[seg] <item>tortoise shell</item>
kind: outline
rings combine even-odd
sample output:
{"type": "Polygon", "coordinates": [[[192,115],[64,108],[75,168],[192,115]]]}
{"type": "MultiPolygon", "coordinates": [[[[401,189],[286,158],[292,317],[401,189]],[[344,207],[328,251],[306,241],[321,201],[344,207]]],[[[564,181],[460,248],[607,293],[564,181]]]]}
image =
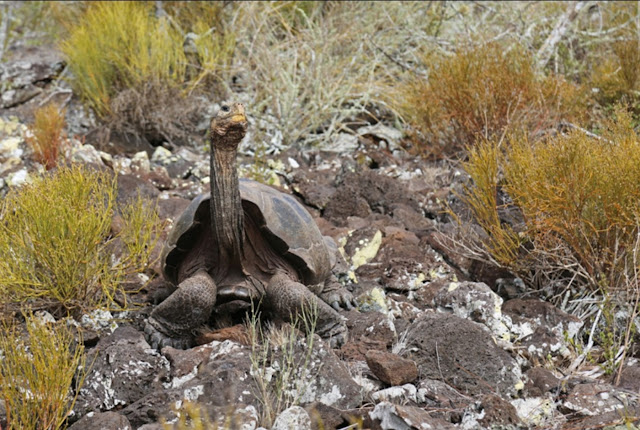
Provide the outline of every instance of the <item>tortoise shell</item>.
{"type": "MultiPolygon", "coordinates": [[[[250,216],[259,228],[268,244],[297,269],[306,285],[314,285],[324,282],[329,276],[335,261],[335,244],[331,238],[324,238],[315,222],[307,210],[293,197],[261,183],[244,178],[239,181],[240,194],[245,217],[250,216]]],[[[210,193],[203,193],[194,199],[175,223],[164,246],[161,259],[162,269],[166,279],[178,285],[178,271],[181,263],[197,240],[202,229],[202,223],[209,220],[210,193]]]]}

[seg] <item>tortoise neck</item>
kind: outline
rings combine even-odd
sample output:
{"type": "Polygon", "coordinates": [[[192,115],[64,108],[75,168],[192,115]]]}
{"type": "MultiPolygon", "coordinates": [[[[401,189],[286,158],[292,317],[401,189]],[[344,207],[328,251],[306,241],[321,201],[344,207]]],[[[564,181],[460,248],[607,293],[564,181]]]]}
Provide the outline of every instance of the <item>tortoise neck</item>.
{"type": "Polygon", "coordinates": [[[213,235],[221,258],[226,258],[231,267],[241,267],[243,253],[244,231],[244,222],[236,163],[237,149],[218,145],[213,141],[211,142],[210,181],[211,193],[210,206],[213,235]]]}

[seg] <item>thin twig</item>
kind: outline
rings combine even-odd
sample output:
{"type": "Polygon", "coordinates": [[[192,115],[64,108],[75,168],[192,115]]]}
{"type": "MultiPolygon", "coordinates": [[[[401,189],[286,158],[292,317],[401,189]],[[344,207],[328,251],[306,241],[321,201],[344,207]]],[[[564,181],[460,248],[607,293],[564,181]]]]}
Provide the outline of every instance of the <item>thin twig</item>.
{"type": "Polygon", "coordinates": [[[557,22],[555,27],[543,44],[537,53],[538,63],[538,70],[542,70],[548,63],[554,51],[556,46],[564,36],[568,30],[571,24],[577,17],[580,11],[589,3],[585,1],[579,1],[577,2],[571,2],[566,11],[557,22]]]}
{"type": "Polygon", "coordinates": [[[394,63],[401,67],[404,71],[409,71],[415,74],[423,77],[428,79],[428,74],[424,72],[419,71],[395,58],[395,57],[388,53],[382,48],[376,44],[373,40],[370,40],[370,43],[386,57],[394,63]]]}

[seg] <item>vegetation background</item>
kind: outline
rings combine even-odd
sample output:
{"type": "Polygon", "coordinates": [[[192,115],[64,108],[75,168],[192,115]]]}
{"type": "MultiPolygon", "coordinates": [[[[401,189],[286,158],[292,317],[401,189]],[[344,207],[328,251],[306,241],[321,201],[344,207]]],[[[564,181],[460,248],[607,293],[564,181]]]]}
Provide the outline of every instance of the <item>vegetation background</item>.
{"type": "MultiPolygon", "coordinates": [[[[0,59],[5,60],[34,44],[61,50],[66,61],[56,91],[71,95],[60,105],[48,104],[32,113],[33,123],[25,137],[42,176],[28,186],[12,189],[2,203],[0,234],[0,288],[5,318],[33,319],[32,310],[45,309],[57,316],[75,316],[99,306],[125,306],[126,292],[121,288],[127,277],[145,271],[158,224],[151,205],[141,201],[117,208],[113,177],[66,164],[64,153],[68,142],[64,108],[85,109],[95,126],[109,131],[101,143],[106,145],[110,133],[130,133],[152,145],[203,147],[203,135],[213,102],[232,97],[246,103],[252,117],[256,167],[266,151],[336,145],[338,136],[378,122],[404,130],[403,149],[427,162],[461,164],[471,178],[457,196],[465,210],[448,208],[450,216],[459,222],[459,233],[449,241],[471,257],[508,270],[522,279],[530,290],[551,301],[574,300],[576,315],[603,325],[598,341],[606,351],[600,363],[615,376],[635,336],[640,294],[638,283],[640,231],[640,144],[637,133],[640,117],[640,2],[333,2],[278,1],[270,2],[5,2],[0,3],[0,59]],[[120,214],[125,226],[113,231],[113,214],[120,214]],[[51,218],[49,207],[66,208],[51,218]],[[115,246],[121,258],[111,258],[115,246]]],[[[5,403],[38,409],[40,404],[9,401],[19,395],[10,382],[42,375],[15,373],[17,360],[4,359],[0,368],[5,403]]],[[[64,426],[64,402],[45,418],[48,429],[64,426]]],[[[74,338],[62,329],[60,336],[50,338],[67,346],[50,346],[64,355],[74,338]]],[[[5,330],[0,346],[18,342],[19,331],[5,330]]],[[[31,348],[50,335],[30,328],[31,348]]],[[[29,413],[8,411],[15,423],[34,418],[29,413]]],[[[73,349],[71,368],[78,365],[78,349],[73,349]]],[[[51,390],[34,382],[32,390],[51,390]]]]}

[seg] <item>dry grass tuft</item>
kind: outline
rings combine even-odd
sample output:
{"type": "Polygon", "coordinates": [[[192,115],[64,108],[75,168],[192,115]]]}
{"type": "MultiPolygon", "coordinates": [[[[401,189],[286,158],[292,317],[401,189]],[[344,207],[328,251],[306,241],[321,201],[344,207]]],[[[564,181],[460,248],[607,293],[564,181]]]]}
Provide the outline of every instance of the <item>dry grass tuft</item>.
{"type": "Polygon", "coordinates": [[[463,197],[484,234],[472,238],[484,246],[476,255],[509,269],[525,280],[530,287],[557,298],[597,295],[601,297],[595,325],[602,314],[600,346],[603,350],[603,367],[607,374],[619,369],[635,332],[634,319],[640,311],[640,288],[638,284],[640,241],[640,139],[633,128],[631,114],[619,106],[614,113],[614,119],[607,120],[601,137],[593,137],[580,130],[535,142],[521,136],[510,136],[502,148],[495,140],[484,142],[471,150],[465,168],[473,180],[463,197]],[[500,216],[510,206],[521,213],[524,223],[516,229],[500,216]],[[507,194],[509,203],[502,206],[497,196],[501,193],[507,194]]]}
{"type": "Polygon", "coordinates": [[[577,119],[583,113],[584,103],[579,89],[558,76],[538,77],[530,56],[525,50],[516,48],[507,51],[498,42],[461,49],[451,57],[435,55],[425,57],[425,63],[431,65],[428,79],[414,76],[393,95],[397,107],[418,133],[414,136],[423,154],[437,156],[455,154],[479,138],[500,140],[509,132],[522,130],[533,135],[539,134],[556,125],[562,119],[577,119]]]}
{"type": "Polygon", "coordinates": [[[3,202],[0,218],[0,288],[3,304],[12,307],[45,308],[59,315],[84,311],[102,305],[111,306],[117,294],[122,293],[122,283],[128,275],[138,273],[145,269],[154,244],[158,220],[153,207],[141,201],[128,208],[122,208],[125,226],[119,235],[109,236],[115,208],[116,180],[108,174],[77,166],[58,168],[53,174],[36,180],[32,184],[11,190],[3,202]],[[113,254],[115,242],[122,243],[124,250],[114,258],[113,254]]]}
{"type": "Polygon", "coordinates": [[[5,404],[8,429],[58,429],[63,428],[68,415],[72,410],[78,388],[82,385],[86,373],[84,347],[74,339],[74,330],[63,322],[51,325],[30,314],[26,314],[27,338],[16,325],[10,326],[5,323],[0,334],[0,349],[2,356],[0,363],[0,395],[5,404]]]}
{"type": "Polygon", "coordinates": [[[48,171],[56,166],[59,157],[67,142],[64,130],[65,126],[65,111],[55,104],[50,104],[35,111],[35,117],[34,122],[25,137],[26,144],[33,150],[35,160],[44,166],[48,171]]]}

